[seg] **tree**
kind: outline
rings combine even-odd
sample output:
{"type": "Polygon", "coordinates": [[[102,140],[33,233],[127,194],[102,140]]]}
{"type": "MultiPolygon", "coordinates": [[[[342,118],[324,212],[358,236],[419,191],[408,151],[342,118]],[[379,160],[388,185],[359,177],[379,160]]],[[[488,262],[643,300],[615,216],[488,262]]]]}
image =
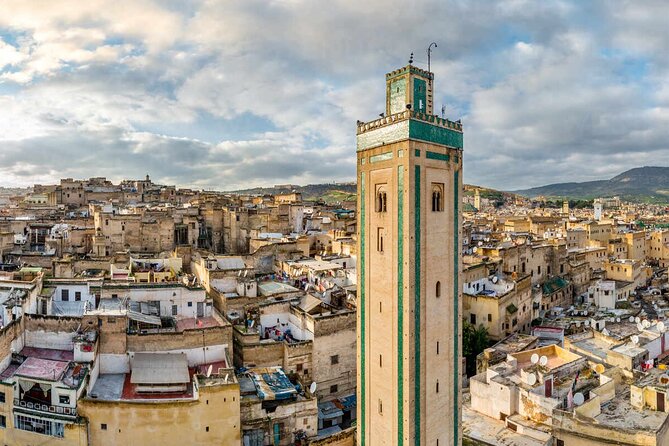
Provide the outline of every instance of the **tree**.
{"type": "Polygon", "coordinates": [[[477,327],[463,319],[462,343],[463,353],[467,361],[467,375],[472,377],[476,372],[476,356],[489,346],[489,335],[487,329],[481,324],[477,327]]]}

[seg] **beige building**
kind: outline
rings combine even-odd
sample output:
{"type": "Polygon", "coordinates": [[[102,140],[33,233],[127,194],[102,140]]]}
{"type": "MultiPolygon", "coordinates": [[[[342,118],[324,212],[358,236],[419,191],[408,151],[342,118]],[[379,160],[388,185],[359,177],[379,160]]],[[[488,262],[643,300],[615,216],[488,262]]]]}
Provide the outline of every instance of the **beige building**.
{"type": "Polygon", "coordinates": [[[663,267],[669,266],[669,230],[657,230],[650,233],[648,238],[646,251],[649,258],[657,261],[663,267]]]}
{"type": "Polygon", "coordinates": [[[465,319],[475,326],[482,325],[487,328],[490,338],[498,341],[515,332],[527,332],[530,327],[532,312],[532,294],[530,276],[526,275],[517,281],[507,280],[494,275],[492,280],[487,277],[464,284],[463,297],[463,314],[465,319]]]}
{"type": "Polygon", "coordinates": [[[631,259],[640,260],[645,260],[646,256],[646,233],[643,231],[635,231],[631,232],[621,233],[624,242],[627,246],[627,258],[631,259]]]}
{"type": "Polygon", "coordinates": [[[358,122],[357,135],[358,197],[358,386],[358,445],[458,445],[461,441],[460,414],[461,337],[460,245],[460,203],[462,195],[462,124],[433,116],[432,99],[433,73],[408,65],[386,75],[386,111],[383,117],[367,123],[358,122]]]}
{"type": "Polygon", "coordinates": [[[645,285],[646,281],[652,273],[649,268],[641,264],[641,262],[633,260],[614,260],[616,261],[605,262],[604,267],[607,279],[612,280],[628,282],[632,282],[636,288],[645,285]]]}

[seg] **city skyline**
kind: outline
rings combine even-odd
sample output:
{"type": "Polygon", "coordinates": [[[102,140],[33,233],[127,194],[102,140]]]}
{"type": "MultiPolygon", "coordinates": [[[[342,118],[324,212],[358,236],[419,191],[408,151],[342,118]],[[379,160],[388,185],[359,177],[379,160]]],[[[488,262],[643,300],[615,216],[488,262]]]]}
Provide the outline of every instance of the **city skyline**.
{"type": "Polygon", "coordinates": [[[351,6],[344,2],[323,5],[282,2],[269,4],[212,2],[174,3],[131,2],[119,9],[100,2],[86,5],[7,3],[0,17],[0,187],[54,182],[61,177],[85,178],[88,171],[114,179],[144,176],[148,170],[157,182],[202,188],[228,190],[281,183],[304,184],[355,179],[353,130],[356,120],[370,120],[379,114],[384,92],[375,82],[387,66],[400,66],[414,53],[416,66],[426,66],[426,45],[435,40],[439,46],[432,52],[432,70],[437,75],[435,110],[439,114],[443,103],[448,119],[462,119],[467,135],[465,182],[509,190],[563,181],[579,181],[611,177],[629,168],[632,152],[635,165],[669,165],[669,83],[669,43],[662,19],[669,12],[664,2],[648,2],[642,10],[631,3],[532,2],[508,1],[491,7],[480,2],[424,3],[408,12],[389,3],[351,6]]]}

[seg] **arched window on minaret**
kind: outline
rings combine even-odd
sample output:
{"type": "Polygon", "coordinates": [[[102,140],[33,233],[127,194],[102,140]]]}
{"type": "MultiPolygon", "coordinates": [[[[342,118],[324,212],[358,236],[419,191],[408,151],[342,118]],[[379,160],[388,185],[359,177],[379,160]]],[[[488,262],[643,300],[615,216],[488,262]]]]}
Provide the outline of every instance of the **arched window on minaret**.
{"type": "Polygon", "coordinates": [[[438,299],[441,295],[441,285],[440,281],[437,281],[436,284],[436,296],[438,299]]]}
{"type": "Polygon", "coordinates": [[[441,185],[433,185],[432,190],[432,212],[439,212],[443,211],[443,189],[441,185]]]}
{"type": "Polygon", "coordinates": [[[386,190],[380,189],[377,191],[376,202],[376,212],[387,212],[387,195],[385,191],[386,190]]]}

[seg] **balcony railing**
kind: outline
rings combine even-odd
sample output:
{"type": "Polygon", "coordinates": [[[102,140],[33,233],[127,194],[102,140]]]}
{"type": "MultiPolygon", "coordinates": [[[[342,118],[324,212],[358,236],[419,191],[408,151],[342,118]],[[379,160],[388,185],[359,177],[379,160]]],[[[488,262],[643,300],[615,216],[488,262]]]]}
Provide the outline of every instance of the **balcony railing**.
{"type": "Polygon", "coordinates": [[[76,418],[77,416],[77,409],[69,407],[48,404],[36,402],[29,402],[24,400],[14,399],[14,408],[25,409],[28,411],[32,411],[36,413],[45,413],[53,415],[76,418]]]}

